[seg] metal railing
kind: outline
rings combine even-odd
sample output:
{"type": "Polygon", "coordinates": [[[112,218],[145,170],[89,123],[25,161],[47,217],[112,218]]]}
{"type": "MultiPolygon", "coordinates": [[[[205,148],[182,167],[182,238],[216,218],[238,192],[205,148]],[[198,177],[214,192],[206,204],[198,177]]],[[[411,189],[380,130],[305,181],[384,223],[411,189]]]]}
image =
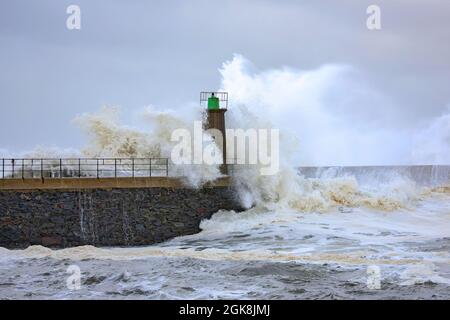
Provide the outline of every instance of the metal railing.
{"type": "Polygon", "coordinates": [[[203,106],[203,103],[207,102],[209,97],[210,98],[213,95],[219,99],[221,109],[227,109],[228,107],[228,93],[226,92],[200,92],[200,105],[203,106]]]}
{"type": "Polygon", "coordinates": [[[168,171],[169,163],[168,158],[61,158],[57,159],[53,158],[46,158],[36,159],[29,158],[27,159],[0,159],[0,179],[33,179],[56,178],[99,178],[112,177],[116,178],[123,177],[139,177],[168,176],[168,171]]]}

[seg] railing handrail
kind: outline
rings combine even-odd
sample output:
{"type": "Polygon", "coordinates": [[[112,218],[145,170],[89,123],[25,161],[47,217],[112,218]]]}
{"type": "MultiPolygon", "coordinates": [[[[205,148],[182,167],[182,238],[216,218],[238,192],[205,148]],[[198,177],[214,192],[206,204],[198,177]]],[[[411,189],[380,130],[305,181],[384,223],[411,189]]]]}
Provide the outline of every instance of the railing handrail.
{"type": "Polygon", "coordinates": [[[151,177],[155,171],[163,175],[168,176],[169,158],[159,157],[110,157],[98,158],[94,157],[62,158],[57,158],[51,157],[49,158],[0,158],[0,179],[20,179],[30,178],[34,179],[55,178],[98,178],[105,177],[105,173],[109,177],[151,177]]]}
{"type": "Polygon", "coordinates": [[[129,160],[133,159],[138,160],[165,160],[169,158],[163,157],[153,157],[149,158],[143,157],[134,157],[136,158],[130,157],[103,157],[99,158],[93,157],[89,157],[69,158],[57,158],[51,157],[53,158],[0,158],[0,162],[2,160],[61,160],[79,160],[77,159],[86,160],[116,160],[114,159],[121,160],[125,160],[129,159],[129,160]]]}

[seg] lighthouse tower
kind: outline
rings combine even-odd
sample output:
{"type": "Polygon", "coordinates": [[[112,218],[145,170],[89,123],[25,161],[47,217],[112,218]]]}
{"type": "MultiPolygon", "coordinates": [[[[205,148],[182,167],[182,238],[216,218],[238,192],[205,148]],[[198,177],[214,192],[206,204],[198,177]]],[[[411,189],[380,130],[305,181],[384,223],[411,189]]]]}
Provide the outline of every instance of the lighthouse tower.
{"type": "Polygon", "coordinates": [[[200,92],[200,104],[203,106],[206,102],[207,106],[206,120],[204,126],[205,130],[210,129],[215,129],[219,130],[222,134],[223,142],[221,147],[222,151],[223,159],[223,164],[220,169],[223,174],[228,174],[226,162],[226,150],[225,117],[225,112],[227,111],[228,103],[228,92],[200,92]]]}

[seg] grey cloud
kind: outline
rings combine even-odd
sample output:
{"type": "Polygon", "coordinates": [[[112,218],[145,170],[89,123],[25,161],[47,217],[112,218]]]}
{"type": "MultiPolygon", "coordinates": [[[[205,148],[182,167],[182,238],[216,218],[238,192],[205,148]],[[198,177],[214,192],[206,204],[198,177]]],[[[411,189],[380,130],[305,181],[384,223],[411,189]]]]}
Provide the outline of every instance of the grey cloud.
{"type": "Polygon", "coordinates": [[[151,104],[174,108],[179,104],[196,99],[200,90],[219,87],[220,79],[217,70],[223,61],[232,58],[233,53],[241,53],[261,69],[287,66],[302,69],[316,68],[324,64],[337,63],[355,67],[366,82],[388,97],[391,102],[387,108],[395,107],[398,125],[411,128],[420,125],[443,112],[450,101],[448,86],[450,78],[450,3],[440,1],[398,0],[376,1],[382,9],[383,29],[375,32],[365,28],[366,9],[373,1],[206,1],[98,1],[5,0],[0,3],[0,87],[0,106],[1,110],[0,147],[15,150],[29,149],[38,144],[55,144],[63,147],[80,146],[82,137],[71,124],[71,119],[81,112],[97,110],[102,104],[121,105],[132,109],[151,104]],[[68,31],[65,27],[65,8],[72,3],[80,5],[82,12],[82,31],[68,31]]]}

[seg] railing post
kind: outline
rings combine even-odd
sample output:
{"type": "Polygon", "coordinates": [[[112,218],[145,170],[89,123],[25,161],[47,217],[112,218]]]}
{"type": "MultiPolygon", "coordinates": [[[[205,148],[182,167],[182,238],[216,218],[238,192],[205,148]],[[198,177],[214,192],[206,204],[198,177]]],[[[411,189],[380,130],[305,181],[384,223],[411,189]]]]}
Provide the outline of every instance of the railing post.
{"type": "Polygon", "coordinates": [[[117,158],[114,158],[114,177],[117,178],[117,158]]]}
{"type": "Polygon", "coordinates": [[[96,168],[97,174],[97,180],[99,177],[99,160],[97,157],[96,161],[97,169],[96,168]]]}
{"type": "Polygon", "coordinates": [[[12,159],[12,178],[14,178],[14,168],[15,170],[14,166],[15,164],[14,161],[16,160],[12,159]]]}
{"type": "Polygon", "coordinates": [[[22,159],[22,180],[24,180],[24,159],[22,159]]]}
{"type": "Polygon", "coordinates": [[[2,179],[4,179],[4,169],[5,163],[4,165],[5,160],[3,157],[2,161],[3,159],[2,164],[2,179]]]}
{"type": "Polygon", "coordinates": [[[59,161],[60,171],[60,180],[62,177],[62,158],[58,159],[61,161],[59,161]]]}
{"type": "Polygon", "coordinates": [[[43,160],[41,157],[41,178],[43,181],[43,160]]]}
{"type": "Polygon", "coordinates": [[[78,162],[78,168],[79,170],[78,171],[78,175],[80,179],[81,177],[81,160],[79,157],[78,162]]]}
{"type": "Polygon", "coordinates": [[[166,176],[168,176],[168,164],[169,166],[168,158],[166,158],[166,176]]]}
{"type": "Polygon", "coordinates": [[[132,178],[134,178],[134,158],[132,158],[132,178]]]}
{"type": "Polygon", "coordinates": [[[149,175],[151,178],[152,174],[152,158],[150,158],[149,161],[149,175]]]}

